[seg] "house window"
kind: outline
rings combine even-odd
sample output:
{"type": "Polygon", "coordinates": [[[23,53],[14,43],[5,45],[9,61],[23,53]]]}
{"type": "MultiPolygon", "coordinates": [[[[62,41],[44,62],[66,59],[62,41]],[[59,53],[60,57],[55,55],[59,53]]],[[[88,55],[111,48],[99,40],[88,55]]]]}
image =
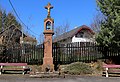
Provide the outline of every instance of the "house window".
{"type": "Polygon", "coordinates": [[[81,33],[78,33],[74,36],[78,38],[83,38],[84,36],[84,32],[79,32],[81,33]]]}

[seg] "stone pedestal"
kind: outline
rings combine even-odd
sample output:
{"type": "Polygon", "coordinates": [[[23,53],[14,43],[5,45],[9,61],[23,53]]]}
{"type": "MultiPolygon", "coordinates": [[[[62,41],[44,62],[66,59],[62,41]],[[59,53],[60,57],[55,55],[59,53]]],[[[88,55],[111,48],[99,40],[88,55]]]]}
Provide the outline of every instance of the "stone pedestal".
{"type": "Polygon", "coordinates": [[[54,67],[52,53],[52,34],[50,33],[44,32],[45,36],[44,47],[44,54],[43,63],[42,70],[45,72],[47,72],[47,69],[49,69],[49,72],[53,72],[54,71],[54,67]]]}
{"type": "Polygon", "coordinates": [[[42,71],[45,72],[53,72],[54,70],[53,58],[51,57],[44,57],[43,60],[42,71]]]}

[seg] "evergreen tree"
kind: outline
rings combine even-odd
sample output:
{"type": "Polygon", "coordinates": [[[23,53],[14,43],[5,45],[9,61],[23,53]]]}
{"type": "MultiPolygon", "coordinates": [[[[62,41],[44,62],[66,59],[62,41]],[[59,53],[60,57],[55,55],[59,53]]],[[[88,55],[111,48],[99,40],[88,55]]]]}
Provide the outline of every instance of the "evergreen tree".
{"type": "Polygon", "coordinates": [[[8,13],[7,15],[6,11],[0,10],[0,32],[4,30],[14,24],[17,28],[21,29],[22,26],[21,25],[16,19],[16,18],[12,13],[8,13]]]}
{"type": "Polygon", "coordinates": [[[6,23],[5,22],[7,21],[7,17],[5,9],[2,13],[2,32],[6,27],[6,23]]]}
{"type": "Polygon", "coordinates": [[[2,11],[0,11],[0,33],[2,30],[2,11]]]}
{"type": "Polygon", "coordinates": [[[97,0],[98,8],[99,6],[100,10],[106,17],[105,21],[101,23],[101,30],[97,36],[96,35],[96,39],[97,43],[101,46],[103,46],[107,49],[110,49],[114,51],[114,52],[116,51],[119,46],[120,48],[120,0],[97,0]]]}

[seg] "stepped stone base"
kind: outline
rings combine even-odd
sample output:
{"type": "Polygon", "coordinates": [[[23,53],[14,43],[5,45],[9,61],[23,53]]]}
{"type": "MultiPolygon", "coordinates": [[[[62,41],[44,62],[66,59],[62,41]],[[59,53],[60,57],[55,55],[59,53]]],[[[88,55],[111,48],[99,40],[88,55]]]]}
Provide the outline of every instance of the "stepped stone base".
{"type": "Polygon", "coordinates": [[[48,72],[50,73],[46,72],[48,73],[44,72],[40,72],[35,75],[30,75],[30,77],[37,78],[65,78],[65,75],[60,75],[59,72],[48,72]]]}
{"type": "Polygon", "coordinates": [[[54,72],[54,64],[43,64],[42,67],[42,71],[46,73],[49,72],[54,72]]]}

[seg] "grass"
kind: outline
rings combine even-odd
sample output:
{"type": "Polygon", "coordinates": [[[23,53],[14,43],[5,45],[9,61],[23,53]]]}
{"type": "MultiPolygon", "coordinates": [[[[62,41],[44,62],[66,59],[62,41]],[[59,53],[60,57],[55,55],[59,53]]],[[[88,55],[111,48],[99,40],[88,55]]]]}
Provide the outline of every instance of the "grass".
{"type": "Polygon", "coordinates": [[[92,74],[93,72],[92,68],[88,65],[85,63],[80,62],[77,62],[70,64],[65,67],[63,71],[64,73],[74,75],[89,74],[92,74]]]}

